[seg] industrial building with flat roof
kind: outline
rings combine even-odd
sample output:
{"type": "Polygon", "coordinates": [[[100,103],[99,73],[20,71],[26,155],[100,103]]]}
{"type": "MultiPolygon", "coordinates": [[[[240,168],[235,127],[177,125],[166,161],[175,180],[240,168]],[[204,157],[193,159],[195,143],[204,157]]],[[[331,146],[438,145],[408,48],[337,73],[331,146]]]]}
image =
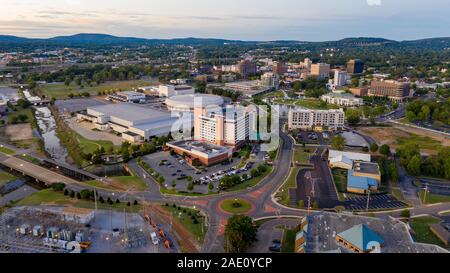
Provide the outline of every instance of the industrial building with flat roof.
{"type": "Polygon", "coordinates": [[[167,85],[160,85],[158,91],[159,96],[162,97],[169,97],[181,95],[190,95],[195,93],[195,89],[193,87],[186,85],[175,85],[169,84],[167,85]]]}
{"type": "Polygon", "coordinates": [[[165,144],[170,148],[176,153],[181,155],[185,155],[185,159],[189,164],[194,165],[198,163],[208,166],[220,163],[232,157],[233,153],[233,148],[229,147],[221,146],[210,143],[197,141],[193,140],[184,140],[182,141],[177,141],[165,144]]]}
{"type": "Polygon", "coordinates": [[[79,122],[84,121],[89,121],[95,124],[96,128],[103,131],[110,130],[120,133],[125,140],[132,142],[146,141],[155,136],[166,136],[171,132],[172,126],[178,118],[172,117],[170,113],[152,109],[133,104],[123,103],[119,104],[111,104],[92,107],[88,107],[86,111],[78,114],[77,119],[79,122]]]}

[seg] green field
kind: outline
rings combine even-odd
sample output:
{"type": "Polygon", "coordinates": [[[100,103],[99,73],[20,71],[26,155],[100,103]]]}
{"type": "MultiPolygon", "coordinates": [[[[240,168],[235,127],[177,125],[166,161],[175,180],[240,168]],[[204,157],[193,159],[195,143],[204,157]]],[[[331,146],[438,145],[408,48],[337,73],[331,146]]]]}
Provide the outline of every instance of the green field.
{"type": "Polygon", "coordinates": [[[422,189],[419,193],[419,197],[422,203],[428,204],[432,204],[441,203],[450,202],[450,196],[433,194],[429,193],[427,193],[424,197],[425,191],[423,190],[422,189]],[[423,198],[425,197],[425,199],[423,198]]]}
{"type": "Polygon", "coordinates": [[[14,155],[16,152],[14,150],[1,146],[0,147],[0,153],[6,154],[9,155],[14,155]]]}
{"type": "Polygon", "coordinates": [[[112,91],[114,92],[130,90],[130,89],[150,85],[151,83],[145,81],[139,80],[132,80],[130,81],[116,81],[108,82],[97,85],[94,82],[92,87],[87,85],[83,88],[77,85],[73,81],[68,87],[63,83],[49,84],[41,85],[40,88],[45,96],[49,98],[62,99],[67,99],[70,94],[78,95],[82,93],[87,92],[91,95],[98,95],[98,92],[107,92],[112,91]]]}
{"type": "Polygon", "coordinates": [[[409,144],[418,144],[421,149],[431,150],[438,151],[443,147],[441,142],[426,136],[421,136],[414,134],[410,134],[412,135],[408,137],[398,138],[397,141],[396,141],[398,145],[409,144]]]}
{"type": "Polygon", "coordinates": [[[225,211],[234,214],[244,214],[251,210],[251,206],[252,207],[250,203],[242,199],[226,199],[221,203],[220,207],[225,211]]]}
{"type": "Polygon", "coordinates": [[[144,181],[139,177],[135,175],[130,175],[132,176],[125,176],[111,177],[112,180],[118,183],[119,183],[129,189],[133,189],[135,191],[144,191],[148,186],[145,181],[144,181]]]}
{"type": "Polygon", "coordinates": [[[340,107],[332,104],[328,104],[320,100],[316,99],[278,99],[273,102],[277,104],[290,105],[304,107],[310,109],[326,110],[327,109],[337,109],[340,107]]]}
{"type": "Polygon", "coordinates": [[[17,179],[17,177],[14,177],[16,176],[10,174],[10,173],[3,171],[0,170],[0,186],[1,186],[13,180],[17,179]]]}
{"type": "Polygon", "coordinates": [[[431,224],[435,224],[440,222],[441,221],[437,218],[429,216],[413,218],[410,221],[410,225],[411,227],[414,231],[416,235],[416,241],[418,242],[438,245],[443,246],[444,246],[442,242],[433,233],[430,229],[429,225],[431,224]]]}
{"type": "MultiPolygon", "coordinates": [[[[94,209],[95,207],[94,202],[85,200],[80,200],[66,196],[63,193],[54,191],[53,189],[46,189],[44,190],[38,191],[16,203],[17,206],[36,206],[48,204],[66,206],[71,206],[83,208],[87,208],[94,209]]],[[[126,209],[130,212],[137,212],[143,207],[140,205],[131,205],[129,208],[126,203],[122,202],[118,204],[114,202],[111,206],[105,202],[105,203],[96,202],[99,209],[124,211],[122,210],[126,209]]],[[[107,199],[104,197],[105,201],[107,199]]]]}
{"type": "Polygon", "coordinates": [[[202,243],[205,235],[207,231],[207,227],[204,226],[205,221],[204,216],[200,216],[197,212],[198,211],[188,208],[181,207],[181,209],[175,208],[171,206],[162,206],[165,210],[171,213],[173,217],[179,221],[181,225],[187,229],[195,238],[198,242],[202,243]],[[193,214],[197,214],[196,218],[198,222],[196,225],[191,218],[193,214]],[[202,228],[202,223],[203,224],[203,231],[202,228]]]}

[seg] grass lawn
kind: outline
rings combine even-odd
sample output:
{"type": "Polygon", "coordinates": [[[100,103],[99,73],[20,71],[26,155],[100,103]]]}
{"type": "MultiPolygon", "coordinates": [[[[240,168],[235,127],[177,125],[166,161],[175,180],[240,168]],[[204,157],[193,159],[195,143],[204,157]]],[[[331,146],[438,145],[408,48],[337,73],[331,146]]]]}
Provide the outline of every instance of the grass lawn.
{"type": "MultiPolygon", "coordinates": [[[[87,208],[94,209],[95,207],[94,202],[85,200],[80,200],[66,196],[61,192],[57,192],[52,189],[46,189],[34,193],[18,202],[14,205],[21,206],[37,206],[41,205],[50,204],[64,206],[71,206],[83,208],[87,208]]],[[[129,208],[126,203],[122,202],[118,204],[114,202],[111,206],[110,204],[97,202],[98,209],[113,210],[123,211],[124,208],[130,212],[137,212],[143,207],[140,205],[131,205],[129,208]]]]}
{"type": "Polygon", "coordinates": [[[338,196],[340,201],[344,201],[345,200],[344,193],[348,192],[347,191],[347,170],[339,169],[333,169],[332,171],[333,177],[336,187],[338,191],[338,196]]]}
{"type": "Polygon", "coordinates": [[[22,154],[24,155],[19,156],[23,159],[32,163],[36,164],[40,164],[41,162],[40,160],[31,156],[27,154],[22,154]]]}
{"type": "Polygon", "coordinates": [[[248,202],[242,199],[226,199],[220,205],[223,210],[230,213],[235,214],[244,214],[251,210],[251,204],[248,202]]]}
{"type": "Polygon", "coordinates": [[[91,180],[93,181],[89,181],[83,182],[86,184],[94,187],[106,189],[111,190],[116,190],[116,188],[108,184],[106,184],[96,180],[91,180]]]}
{"type": "Polygon", "coordinates": [[[111,177],[111,181],[112,179],[113,181],[121,184],[128,188],[132,188],[136,191],[144,191],[148,186],[140,177],[133,175],[129,176],[125,176],[111,177]]]}
{"type": "Polygon", "coordinates": [[[80,135],[76,132],[72,130],[65,130],[57,129],[57,135],[58,137],[67,149],[70,156],[74,161],[78,165],[83,167],[91,164],[85,160],[81,155],[84,154],[92,153],[100,147],[104,147],[105,151],[107,151],[113,147],[115,147],[111,141],[107,141],[99,140],[101,141],[87,139],[80,135]]]}
{"type": "Polygon", "coordinates": [[[290,174],[288,178],[277,193],[277,197],[280,198],[280,202],[284,205],[289,205],[289,189],[292,188],[297,188],[296,179],[300,170],[300,168],[298,167],[294,167],[293,169],[292,167],[290,174]]]}
{"type": "Polygon", "coordinates": [[[87,139],[77,133],[75,133],[76,138],[79,144],[80,149],[86,154],[90,153],[94,153],[97,149],[102,147],[107,151],[114,148],[114,144],[110,141],[98,140],[93,140],[87,139]]]}
{"type": "Polygon", "coordinates": [[[147,86],[151,83],[145,81],[139,80],[132,80],[130,81],[116,81],[108,82],[97,85],[94,83],[92,87],[86,85],[82,88],[73,82],[68,86],[63,83],[49,84],[41,85],[40,87],[44,95],[45,95],[49,98],[62,99],[67,99],[70,93],[77,95],[82,93],[87,92],[91,95],[98,95],[98,92],[109,91],[123,91],[138,87],[147,86]]]}
{"type": "Polygon", "coordinates": [[[13,180],[17,179],[17,177],[7,172],[3,171],[0,170],[0,186],[1,186],[13,180]]]}
{"type": "Polygon", "coordinates": [[[14,155],[16,153],[15,151],[5,147],[0,146],[0,152],[4,154],[10,155],[14,155]]]}
{"type": "Polygon", "coordinates": [[[259,176],[248,180],[240,184],[239,184],[227,189],[226,191],[229,192],[243,190],[256,185],[270,173],[272,172],[273,168],[272,166],[267,166],[267,170],[259,176]]]}
{"type": "Polygon", "coordinates": [[[205,235],[207,231],[207,227],[203,226],[203,232],[202,229],[202,223],[204,226],[204,220],[205,222],[204,216],[202,216],[195,210],[188,208],[181,207],[181,209],[175,208],[171,206],[162,206],[165,210],[172,214],[173,218],[179,221],[181,225],[187,229],[195,238],[198,242],[202,243],[205,235]],[[199,222],[195,225],[192,218],[191,218],[193,214],[197,215],[196,218],[199,222]]]}
{"type": "Polygon", "coordinates": [[[423,216],[425,217],[412,218],[410,221],[410,225],[411,227],[414,231],[416,235],[416,241],[418,242],[438,245],[440,246],[444,246],[442,242],[433,233],[430,229],[429,225],[431,224],[435,224],[440,222],[441,221],[437,218],[429,216],[423,216]]]}
{"type": "Polygon", "coordinates": [[[441,203],[450,202],[450,196],[427,193],[424,201],[424,195],[425,191],[423,190],[422,189],[419,193],[419,197],[422,203],[428,204],[432,204],[441,203]]]}
{"type": "Polygon", "coordinates": [[[316,109],[323,110],[332,109],[336,109],[340,108],[336,105],[330,104],[328,104],[318,99],[277,99],[279,100],[275,100],[275,103],[281,104],[298,106],[303,107],[310,109],[316,109]]]}
{"type": "Polygon", "coordinates": [[[12,119],[13,121],[14,117],[18,117],[19,115],[23,115],[27,116],[27,120],[24,122],[31,123],[32,127],[35,128],[36,126],[35,127],[34,115],[32,110],[31,107],[25,109],[18,106],[16,106],[16,111],[8,115],[8,123],[11,124],[12,124],[12,119]]]}
{"type": "Polygon", "coordinates": [[[426,136],[421,136],[414,134],[412,134],[408,137],[397,138],[397,143],[398,145],[407,144],[418,144],[420,148],[421,149],[438,151],[443,147],[441,142],[426,136]]]}
{"type": "Polygon", "coordinates": [[[294,253],[295,251],[295,239],[297,231],[296,229],[293,230],[285,229],[283,234],[283,238],[281,248],[281,252],[284,253],[294,253]]]}
{"type": "Polygon", "coordinates": [[[295,148],[294,153],[294,163],[303,165],[305,164],[309,164],[309,158],[311,155],[311,153],[306,151],[310,151],[309,149],[297,148],[295,148]]]}

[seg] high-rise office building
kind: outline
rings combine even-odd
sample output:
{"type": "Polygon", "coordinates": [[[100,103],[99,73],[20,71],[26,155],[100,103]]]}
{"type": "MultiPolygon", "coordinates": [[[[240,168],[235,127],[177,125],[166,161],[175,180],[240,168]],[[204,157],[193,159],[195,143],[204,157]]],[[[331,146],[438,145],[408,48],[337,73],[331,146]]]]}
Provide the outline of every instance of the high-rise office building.
{"type": "Polygon", "coordinates": [[[318,63],[316,64],[312,64],[311,66],[311,70],[310,75],[315,76],[319,78],[329,78],[330,76],[330,64],[322,63],[318,63]]]}
{"type": "Polygon", "coordinates": [[[271,88],[278,89],[279,87],[279,82],[280,78],[279,78],[278,74],[272,73],[265,73],[265,74],[261,76],[261,84],[264,86],[271,88]]]}
{"type": "Polygon", "coordinates": [[[394,101],[403,101],[409,97],[411,85],[410,82],[403,82],[391,80],[381,80],[375,79],[371,81],[371,83],[369,92],[369,96],[386,97],[394,101]]]}
{"type": "Polygon", "coordinates": [[[279,75],[285,75],[283,74],[287,73],[287,65],[285,63],[281,62],[274,62],[272,68],[272,72],[279,75]]]}
{"type": "Polygon", "coordinates": [[[335,69],[334,80],[334,85],[337,87],[345,86],[347,83],[348,77],[348,73],[346,71],[336,70],[335,69]]]}
{"type": "Polygon", "coordinates": [[[350,74],[359,74],[363,73],[364,69],[364,63],[362,60],[358,59],[353,59],[355,60],[350,60],[347,64],[347,72],[350,74]]]}
{"type": "Polygon", "coordinates": [[[245,77],[247,76],[254,75],[257,73],[257,68],[255,63],[249,60],[243,60],[238,63],[237,68],[238,73],[245,77]]]}

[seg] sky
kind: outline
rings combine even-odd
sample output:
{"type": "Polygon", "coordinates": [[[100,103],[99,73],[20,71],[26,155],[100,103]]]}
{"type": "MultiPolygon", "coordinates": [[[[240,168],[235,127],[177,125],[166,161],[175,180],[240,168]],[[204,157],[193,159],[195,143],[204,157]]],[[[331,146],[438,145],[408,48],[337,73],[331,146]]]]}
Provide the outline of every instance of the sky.
{"type": "Polygon", "coordinates": [[[154,38],[176,38],[193,37],[267,41],[276,40],[326,41],[350,37],[379,37],[397,40],[413,40],[413,39],[450,36],[450,0],[259,0],[40,0],[0,0],[0,34],[42,38],[80,33],[100,33],[131,37],[154,38]]]}

